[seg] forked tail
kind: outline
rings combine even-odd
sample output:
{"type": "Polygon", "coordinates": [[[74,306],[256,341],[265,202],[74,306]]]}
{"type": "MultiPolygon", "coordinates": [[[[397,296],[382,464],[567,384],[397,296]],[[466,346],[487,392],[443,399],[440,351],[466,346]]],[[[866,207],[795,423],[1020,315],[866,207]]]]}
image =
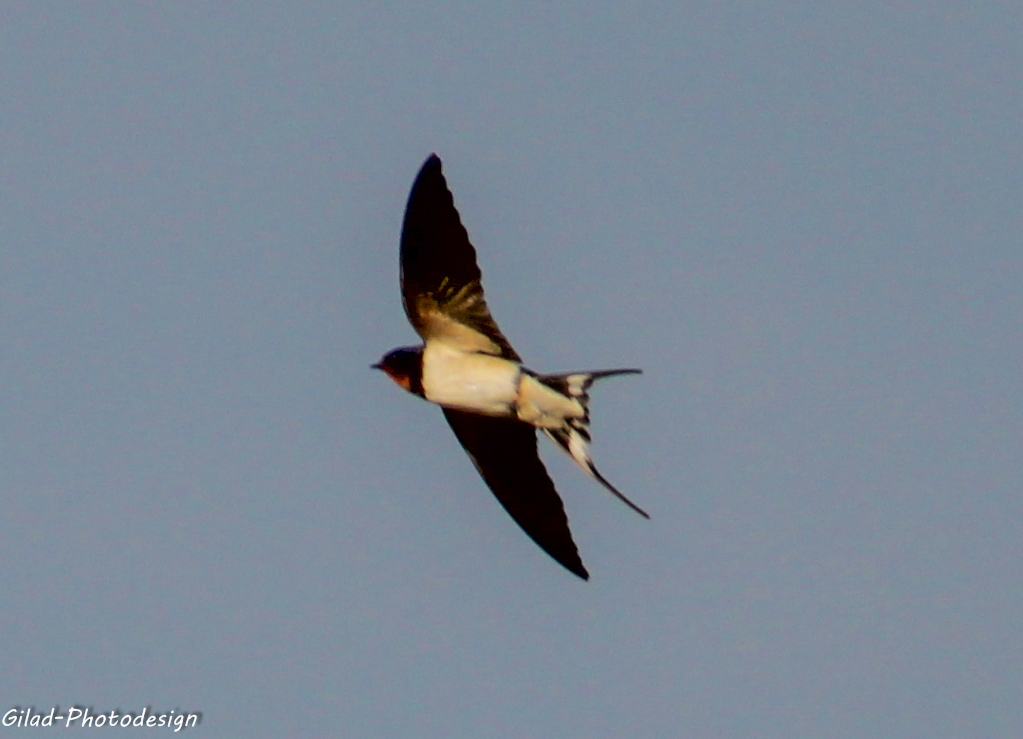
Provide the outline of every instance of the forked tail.
{"type": "Polygon", "coordinates": [[[564,427],[554,429],[544,429],[545,433],[568,453],[583,469],[628,506],[645,518],[650,518],[646,512],[631,501],[602,476],[595,465],[589,451],[589,445],[591,438],[589,431],[589,399],[588,390],[595,380],[616,375],[641,373],[640,369],[617,369],[589,372],[582,372],[559,375],[544,375],[537,377],[539,381],[565,395],[577,399],[585,411],[582,418],[566,418],[564,427]]]}

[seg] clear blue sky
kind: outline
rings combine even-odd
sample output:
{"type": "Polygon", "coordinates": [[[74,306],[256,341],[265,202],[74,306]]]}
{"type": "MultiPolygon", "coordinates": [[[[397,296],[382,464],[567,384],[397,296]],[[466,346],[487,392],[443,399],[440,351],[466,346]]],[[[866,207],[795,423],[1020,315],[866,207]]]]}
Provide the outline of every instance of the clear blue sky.
{"type": "Polygon", "coordinates": [[[0,7],[0,713],[16,706],[203,712],[197,736],[390,738],[1003,739],[1023,733],[1023,9],[1011,2],[423,3],[256,2],[73,3],[33,0],[0,7]],[[553,563],[514,526],[484,487],[436,408],[409,396],[368,367],[387,349],[416,340],[400,308],[396,251],[404,202],[419,164],[436,150],[479,254],[494,317],[529,365],[540,372],[639,365],[646,374],[601,383],[593,390],[594,454],[606,475],[654,517],[642,521],[541,440],[592,579],[584,584],[553,563]]]}

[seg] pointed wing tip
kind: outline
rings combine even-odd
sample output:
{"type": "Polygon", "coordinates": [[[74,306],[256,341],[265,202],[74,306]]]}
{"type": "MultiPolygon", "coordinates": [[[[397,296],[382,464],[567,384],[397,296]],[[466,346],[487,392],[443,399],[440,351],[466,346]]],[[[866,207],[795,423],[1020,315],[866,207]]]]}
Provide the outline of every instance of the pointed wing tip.
{"type": "Polygon", "coordinates": [[[537,542],[544,551],[567,570],[585,581],[589,580],[589,573],[583,563],[573,542],[571,551],[567,551],[563,550],[559,551],[537,542]]]}
{"type": "Polygon", "coordinates": [[[416,180],[413,184],[413,192],[417,185],[426,177],[435,174],[442,176],[442,164],[440,159],[436,153],[431,153],[422,164],[416,178],[416,180]]]}
{"type": "Polygon", "coordinates": [[[534,540],[542,550],[564,568],[584,581],[588,581],[590,577],[589,573],[583,563],[577,552],[565,553],[567,552],[556,552],[534,540]]]}
{"type": "Polygon", "coordinates": [[[548,548],[541,545],[541,548],[559,564],[567,570],[584,581],[588,581],[590,576],[577,551],[555,553],[548,548]]]}
{"type": "Polygon", "coordinates": [[[558,557],[545,548],[544,551],[548,554],[567,570],[584,581],[588,581],[590,576],[586,568],[577,554],[573,557],[558,557]]]}

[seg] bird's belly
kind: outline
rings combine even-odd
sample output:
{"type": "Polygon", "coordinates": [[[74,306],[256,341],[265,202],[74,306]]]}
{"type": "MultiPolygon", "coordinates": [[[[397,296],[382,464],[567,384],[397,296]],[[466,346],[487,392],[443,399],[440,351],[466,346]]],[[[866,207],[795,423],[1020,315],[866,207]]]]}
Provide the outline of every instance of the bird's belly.
{"type": "Polygon", "coordinates": [[[441,345],[432,346],[428,344],[424,351],[422,363],[422,377],[424,394],[427,400],[445,406],[487,415],[502,416],[513,415],[521,371],[517,363],[487,354],[466,353],[441,345]]]}

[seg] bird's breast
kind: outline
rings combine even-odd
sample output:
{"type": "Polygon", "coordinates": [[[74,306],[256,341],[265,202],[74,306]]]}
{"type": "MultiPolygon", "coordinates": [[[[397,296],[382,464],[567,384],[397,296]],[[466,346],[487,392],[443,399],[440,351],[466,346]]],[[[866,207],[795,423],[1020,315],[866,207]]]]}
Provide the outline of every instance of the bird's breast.
{"type": "Polygon", "coordinates": [[[522,368],[516,363],[493,355],[463,352],[442,342],[427,342],[422,361],[423,388],[426,399],[440,405],[487,415],[500,416],[513,415],[522,368]]]}

